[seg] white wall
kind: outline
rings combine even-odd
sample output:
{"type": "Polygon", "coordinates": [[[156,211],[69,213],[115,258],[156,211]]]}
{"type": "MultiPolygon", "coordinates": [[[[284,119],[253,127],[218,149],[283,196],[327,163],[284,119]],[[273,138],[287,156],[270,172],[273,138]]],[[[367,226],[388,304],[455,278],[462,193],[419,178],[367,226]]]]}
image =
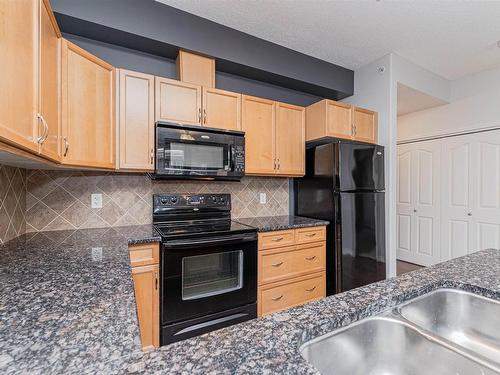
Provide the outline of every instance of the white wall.
{"type": "Polygon", "coordinates": [[[386,202],[386,248],[387,276],[395,276],[396,272],[396,250],[395,203],[396,182],[395,175],[396,128],[390,119],[395,116],[394,109],[390,104],[395,100],[393,96],[395,92],[392,89],[391,67],[392,59],[391,55],[387,55],[382,58],[370,63],[355,71],[354,80],[354,95],[344,100],[344,102],[374,110],[379,113],[379,133],[378,135],[379,143],[385,147],[385,165],[386,171],[385,182],[386,192],[385,196],[386,202]]]}
{"type": "Polygon", "coordinates": [[[398,141],[450,134],[460,132],[490,128],[500,127],[500,68],[486,71],[451,82],[450,104],[408,114],[398,118],[398,141]]]}

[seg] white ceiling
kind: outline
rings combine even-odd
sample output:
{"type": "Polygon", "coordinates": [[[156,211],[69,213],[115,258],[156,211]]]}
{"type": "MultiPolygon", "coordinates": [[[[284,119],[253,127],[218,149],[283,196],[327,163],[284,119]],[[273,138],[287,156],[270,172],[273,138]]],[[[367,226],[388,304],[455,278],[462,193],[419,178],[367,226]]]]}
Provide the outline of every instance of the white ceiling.
{"type": "Polygon", "coordinates": [[[389,53],[394,52],[423,67],[448,79],[454,79],[500,65],[500,49],[496,43],[500,38],[500,1],[430,0],[396,1],[359,0],[355,1],[310,0],[156,0],[225,25],[304,53],[354,70],[389,53]]]}
{"type": "Polygon", "coordinates": [[[397,116],[400,116],[414,112],[439,106],[442,105],[447,104],[447,102],[441,99],[435,97],[414,89],[405,85],[398,83],[397,89],[397,116]]]}

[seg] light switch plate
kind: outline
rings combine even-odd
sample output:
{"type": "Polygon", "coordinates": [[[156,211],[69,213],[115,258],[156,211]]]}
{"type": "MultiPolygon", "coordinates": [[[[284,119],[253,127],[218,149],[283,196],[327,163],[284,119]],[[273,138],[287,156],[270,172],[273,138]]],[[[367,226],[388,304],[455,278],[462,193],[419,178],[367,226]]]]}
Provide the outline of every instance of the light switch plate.
{"type": "Polygon", "coordinates": [[[100,193],[93,193],[95,194],[91,194],[91,208],[102,208],[102,194],[100,193]]]}
{"type": "Polygon", "coordinates": [[[259,198],[260,204],[266,204],[267,202],[267,197],[266,193],[259,193],[259,198]]]}

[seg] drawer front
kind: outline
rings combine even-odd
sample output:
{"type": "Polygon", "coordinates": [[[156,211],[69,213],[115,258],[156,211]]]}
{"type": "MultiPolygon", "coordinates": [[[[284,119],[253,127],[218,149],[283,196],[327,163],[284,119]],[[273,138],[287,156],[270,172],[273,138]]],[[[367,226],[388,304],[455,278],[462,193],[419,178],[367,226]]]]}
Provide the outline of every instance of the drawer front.
{"type": "Polygon", "coordinates": [[[289,283],[267,289],[262,289],[260,292],[260,311],[261,315],[267,314],[295,306],[314,300],[319,299],[325,296],[325,273],[323,272],[316,276],[305,278],[303,277],[289,283]]]}
{"type": "Polygon", "coordinates": [[[130,261],[132,267],[143,266],[157,264],[159,263],[159,243],[148,243],[150,244],[130,245],[129,248],[130,261]]]}
{"type": "Polygon", "coordinates": [[[265,284],[299,276],[310,273],[320,272],[325,270],[325,260],[326,246],[324,242],[307,245],[302,245],[298,247],[287,248],[263,251],[259,253],[259,284],[265,284]]]}
{"type": "Polygon", "coordinates": [[[258,244],[259,250],[270,249],[274,248],[294,245],[295,241],[295,237],[294,230],[285,230],[283,231],[275,231],[269,232],[259,233],[258,240],[258,244]]]}
{"type": "Polygon", "coordinates": [[[298,244],[314,242],[319,241],[326,241],[326,229],[324,225],[320,227],[301,228],[296,230],[296,243],[298,244]]]}

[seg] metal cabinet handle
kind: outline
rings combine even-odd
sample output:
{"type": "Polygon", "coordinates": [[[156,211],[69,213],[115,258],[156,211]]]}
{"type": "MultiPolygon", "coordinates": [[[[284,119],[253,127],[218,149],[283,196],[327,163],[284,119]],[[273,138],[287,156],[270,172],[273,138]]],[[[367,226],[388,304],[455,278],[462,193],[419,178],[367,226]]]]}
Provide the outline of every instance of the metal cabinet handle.
{"type": "Polygon", "coordinates": [[[306,257],[305,259],[310,261],[315,259],[316,257],[317,256],[312,256],[310,257],[306,257]]]}
{"type": "Polygon", "coordinates": [[[280,159],[277,159],[277,169],[280,170],[280,159]]]}
{"type": "Polygon", "coordinates": [[[417,209],[413,209],[413,212],[416,213],[417,211],[417,209]]]}
{"type": "Polygon", "coordinates": [[[37,143],[42,144],[44,143],[47,138],[49,133],[49,129],[48,125],[43,116],[39,113],[36,114],[37,118],[41,121],[44,126],[44,131],[43,135],[37,138],[37,143]]]}
{"type": "Polygon", "coordinates": [[[200,107],[198,110],[198,121],[201,125],[202,119],[202,111],[200,107]]]}
{"type": "Polygon", "coordinates": [[[315,290],[316,288],[316,286],[313,287],[308,289],[306,287],[306,291],[311,292],[315,290]]]}
{"type": "Polygon", "coordinates": [[[277,168],[277,166],[276,159],[273,159],[274,167],[273,169],[276,170],[277,168]]]}
{"type": "Polygon", "coordinates": [[[159,273],[155,272],[155,290],[158,290],[158,274],[159,273]]]}
{"type": "Polygon", "coordinates": [[[472,212],[470,212],[466,215],[471,216],[472,216],[472,212]]]}
{"type": "Polygon", "coordinates": [[[278,237],[280,238],[276,238],[272,239],[272,241],[277,242],[279,242],[283,240],[285,238],[283,237],[278,237]]]}
{"type": "Polygon", "coordinates": [[[272,298],[273,301],[280,301],[278,300],[282,299],[283,295],[280,295],[280,296],[272,298]]]}
{"type": "Polygon", "coordinates": [[[203,110],[204,124],[208,123],[207,122],[207,114],[206,109],[203,110]]]}
{"type": "Polygon", "coordinates": [[[63,137],[63,139],[65,147],[64,151],[63,156],[66,157],[70,146],[69,142],[68,142],[66,137],[63,137]]]}
{"type": "Polygon", "coordinates": [[[283,263],[283,261],[281,261],[281,262],[273,264],[271,265],[274,267],[280,267],[283,263]]]}
{"type": "Polygon", "coordinates": [[[154,163],[154,150],[155,149],[151,148],[150,153],[150,160],[151,160],[150,164],[153,165],[154,163]]]}
{"type": "Polygon", "coordinates": [[[306,233],[305,236],[308,237],[313,237],[317,234],[315,233],[306,233]]]}

